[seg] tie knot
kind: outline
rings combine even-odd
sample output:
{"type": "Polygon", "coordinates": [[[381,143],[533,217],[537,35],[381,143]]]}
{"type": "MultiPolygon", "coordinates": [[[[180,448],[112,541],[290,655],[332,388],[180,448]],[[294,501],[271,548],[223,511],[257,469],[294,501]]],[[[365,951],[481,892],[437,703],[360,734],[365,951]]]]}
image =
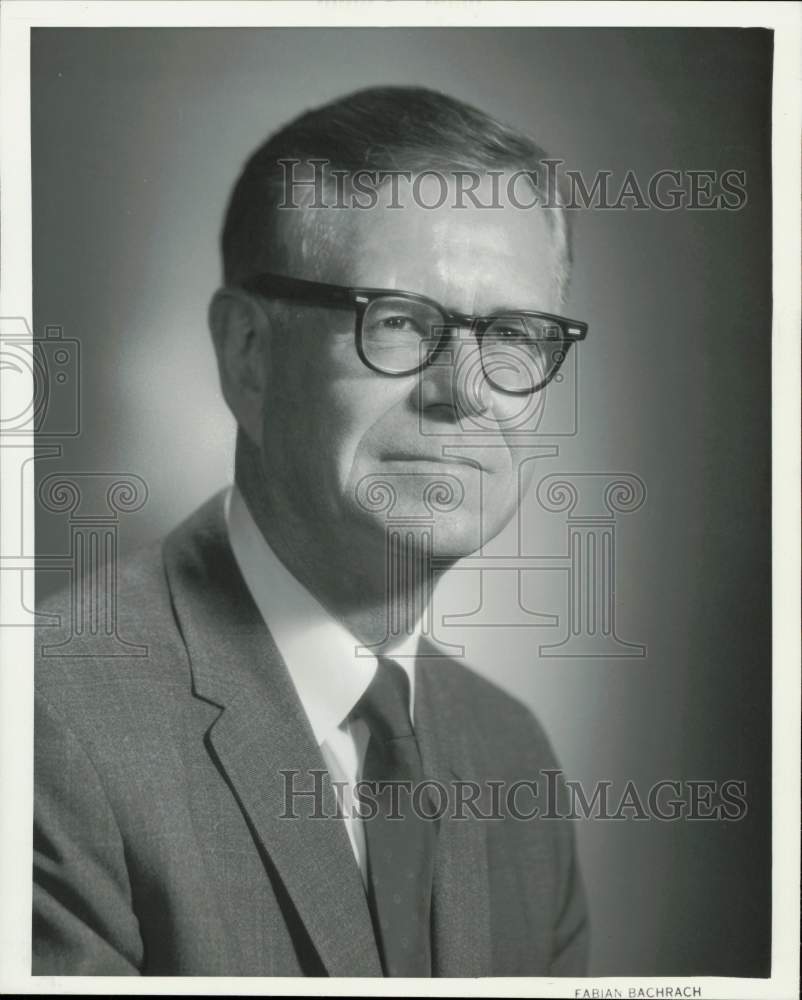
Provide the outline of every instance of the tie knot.
{"type": "Polygon", "coordinates": [[[368,687],[354,709],[354,714],[362,717],[370,728],[371,735],[382,741],[386,741],[414,735],[409,713],[409,700],[410,690],[409,679],[405,670],[398,663],[380,656],[376,672],[368,687]]]}

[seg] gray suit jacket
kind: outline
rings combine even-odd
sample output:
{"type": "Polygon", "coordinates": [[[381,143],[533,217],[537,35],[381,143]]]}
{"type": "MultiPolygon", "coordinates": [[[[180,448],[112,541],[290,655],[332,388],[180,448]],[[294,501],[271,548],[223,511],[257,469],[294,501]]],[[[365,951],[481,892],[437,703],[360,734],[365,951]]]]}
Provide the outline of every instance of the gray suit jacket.
{"type": "MultiPolygon", "coordinates": [[[[36,670],[33,974],[290,975],[380,976],[381,970],[363,886],[342,821],[310,818],[311,799],[296,800],[301,819],[281,818],[286,811],[286,770],[321,771],[326,767],[284,665],[237,568],[228,540],[219,494],[166,539],[119,569],[116,607],[117,632],[127,641],[147,646],[147,657],[97,655],[97,642],[59,651],[57,629],[44,629],[38,636],[36,670]]],[[[435,976],[583,974],[587,940],[586,912],[569,821],[483,819],[468,816],[440,821],[433,899],[432,933],[435,976]]],[[[540,770],[558,766],[541,728],[522,705],[457,662],[439,656],[418,660],[415,722],[426,774],[451,791],[462,781],[541,779],[540,770]]],[[[326,774],[322,779],[326,809],[333,811],[333,792],[326,774]]],[[[46,610],[68,617],[67,604],[58,600],[46,610]]]]}

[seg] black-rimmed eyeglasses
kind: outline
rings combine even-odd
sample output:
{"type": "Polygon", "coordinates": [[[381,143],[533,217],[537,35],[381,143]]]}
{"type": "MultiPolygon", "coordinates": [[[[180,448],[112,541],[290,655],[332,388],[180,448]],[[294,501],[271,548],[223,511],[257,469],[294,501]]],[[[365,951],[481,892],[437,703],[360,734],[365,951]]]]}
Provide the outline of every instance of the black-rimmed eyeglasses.
{"type": "Polygon", "coordinates": [[[559,370],[572,343],[586,338],[588,324],[552,314],[525,310],[506,310],[485,316],[467,315],[446,310],[440,303],[424,295],[401,290],[341,286],[263,272],[239,283],[241,288],[268,298],[284,299],[317,305],[356,310],[355,341],[357,354],[368,368],[387,376],[405,376],[417,373],[435,360],[453,338],[455,330],[468,330],[476,338],[480,351],[482,369],[490,384],[502,392],[518,395],[531,394],[545,387],[559,370]]]}

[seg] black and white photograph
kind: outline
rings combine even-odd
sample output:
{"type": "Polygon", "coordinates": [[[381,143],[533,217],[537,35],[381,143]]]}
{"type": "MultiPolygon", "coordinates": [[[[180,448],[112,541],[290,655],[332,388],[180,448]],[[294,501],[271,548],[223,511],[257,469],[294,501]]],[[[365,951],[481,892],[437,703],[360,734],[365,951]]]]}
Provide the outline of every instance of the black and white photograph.
{"type": "Polygon", "coordinates": [[[796,997],[799,978],[799,261],[800,7],[795,4],[108,4],[10,2],[3,5],[1,409],[2,490],[0,736],[0,984],[5,992],[479,995],[581,997],[796,997]]]}

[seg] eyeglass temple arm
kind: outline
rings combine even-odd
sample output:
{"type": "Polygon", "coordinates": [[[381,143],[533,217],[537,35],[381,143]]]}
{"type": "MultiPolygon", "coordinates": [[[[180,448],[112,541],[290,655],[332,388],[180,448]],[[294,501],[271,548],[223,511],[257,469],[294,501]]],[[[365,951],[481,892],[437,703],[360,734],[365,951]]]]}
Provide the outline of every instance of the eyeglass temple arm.
{"type": "MultiPolygon", "coordinates": [[[[263,273],[244,280],[241,285],[244,289],[267,295],[324,305],[343,307],[352,307],[359,289],[269,273],[263,273]]],[[[540,317],[557,322],[571,341],[585,339],[588,328],[588,324],[554,314],[535,313],[540,317]]],[[[472,326],[478,317],[457,313],[445,313],[446,322],[450,324],[472,326]]]]}

